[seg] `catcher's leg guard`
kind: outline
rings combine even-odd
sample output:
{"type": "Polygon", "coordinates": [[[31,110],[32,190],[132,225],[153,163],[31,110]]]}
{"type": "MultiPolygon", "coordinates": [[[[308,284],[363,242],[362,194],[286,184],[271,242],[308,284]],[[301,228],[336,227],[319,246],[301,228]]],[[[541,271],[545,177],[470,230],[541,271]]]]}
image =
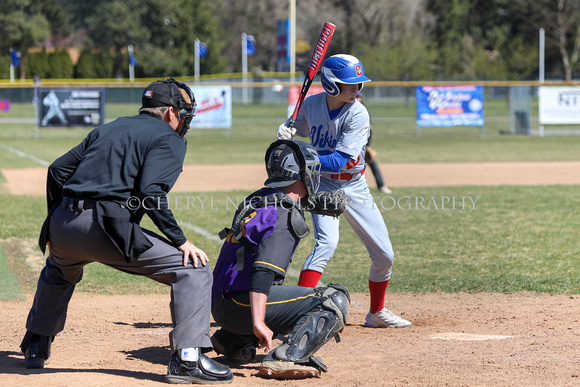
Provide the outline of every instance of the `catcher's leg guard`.
{"type": "Polygon", "coordinates": [[[343,331],[348,318],[350,299],[348,291],[340,285],[336,284],[329,284],[328,286],[315,289],[317,296],[321,298],[323,310],[312,311],[306,318],[306,319],[296,330],[288,341],[278,347],[269,354],[265,360],[269,360],[270,355],[273,359],[281,360],[287,362],[292,362],[299,365],[310,366],[322,371],[327,371],[326,367],[320,358],[313,356],[315,352],[333,337],[339,342],[338,333],[343,331]]]}
{"type": "Polygon", "coordinates": [[[337,315],[329,311],[316,311],[309,314],[304,322],[296,331],[288,341],[277,347],[274,354],[277,359],[296,362],[302,362],[307,361],[318,349],[332,338],[339,332],[343,330],[344,324],[337,315]]]}
{"type": "Polygon", "coordinates": [[[350,297],[349,293],[346,288],[338,284],[330,283],[325,287],[316,288],[315,291],[322,299],[322,307],[336,314],[345,326],[346,325],[349,313],[350,297]]]}

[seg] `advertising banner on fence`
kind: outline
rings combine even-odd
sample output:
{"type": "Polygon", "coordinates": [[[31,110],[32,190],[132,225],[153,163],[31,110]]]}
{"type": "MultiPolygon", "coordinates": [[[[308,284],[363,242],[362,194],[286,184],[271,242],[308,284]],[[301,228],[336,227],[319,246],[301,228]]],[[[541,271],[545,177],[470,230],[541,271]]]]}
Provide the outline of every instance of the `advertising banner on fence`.
{"type": "Polygon", "coordinates": [[[484,126],[483,107],[483,87],[480,85],[454,85],[452,86],[420,86],[416,87],[416,120],[417,126],[424,127],[484,126]]]}
{"type": "Polygon", "coordinates": [[[231,86],[227,85],[206,86],[192,85],[188,85],[193,90],[197,105],[195,113],[190,126],[192,128],[231,128],[232,122],[232,97],[231,86]]]}
{"type": "Polygon", "coordinates": [[[59,127],[66,126],[70,127],[83,126],[98,126],[103,124],[105,119],[105,89],[42,89],[38,89],[39,113],[39,125],[42,127],[59,127]]]}
{"type": "Polygon", "coordinates": [[[580,87],[561,87],[541,86],[538,89],[539,103],[539,122],[541,125],[548,124],[580,124],[580,87]]]}
{"type": "MultiPolygon", "coordinates": [[[[288,118],[293,114],[298,99],[299,93],[300,95],[301,86],[291,86],[288,90],[288,118]]],[[[311,85],[306,95],[307,97],[311,95],[325,92],[324,88],[320,85],[311,85]]]]}

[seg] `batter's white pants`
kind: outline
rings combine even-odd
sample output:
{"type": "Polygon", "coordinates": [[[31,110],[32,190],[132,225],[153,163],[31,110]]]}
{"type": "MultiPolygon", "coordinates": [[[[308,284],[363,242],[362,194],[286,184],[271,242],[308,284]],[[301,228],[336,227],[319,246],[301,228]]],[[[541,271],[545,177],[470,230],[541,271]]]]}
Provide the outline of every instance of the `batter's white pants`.
{"type": "MultiPolygon", "coordinates": [[[[394,257],[392,245],[390,241],[386,224],[379,209],[376,205],[368,187],[365,176],[361,175],[357,180],[345,181],[322,177],[320,187],[321,191],[336,189],[343,189],[350,200],[346,210],[343,215],[347,220],[368,251],[372,263],[370,268],[369,279],[374,282],[382,282],[390,279],[394,257]]],[[[312,219],[316,244],[313,250],[304,263],[302,270],[310,270],[322,273],[333,255],[339,242],[339,230],[340,218],[312,214],[312,219]]],[[[353,266],[359,263],[352,262],[353,266]]]]}

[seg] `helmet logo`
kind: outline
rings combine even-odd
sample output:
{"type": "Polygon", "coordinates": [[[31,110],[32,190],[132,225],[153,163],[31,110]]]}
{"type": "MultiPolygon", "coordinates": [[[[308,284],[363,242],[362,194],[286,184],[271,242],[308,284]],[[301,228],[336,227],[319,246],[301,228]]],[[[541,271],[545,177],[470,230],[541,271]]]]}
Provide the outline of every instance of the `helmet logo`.
{"type": "Polygon", "coordinates": [[[356,73],[357,76],[361,76],[362,74],[362,66],[360,64],[356,64],[358,65],[355,65],[355,69],[356,73]]]}

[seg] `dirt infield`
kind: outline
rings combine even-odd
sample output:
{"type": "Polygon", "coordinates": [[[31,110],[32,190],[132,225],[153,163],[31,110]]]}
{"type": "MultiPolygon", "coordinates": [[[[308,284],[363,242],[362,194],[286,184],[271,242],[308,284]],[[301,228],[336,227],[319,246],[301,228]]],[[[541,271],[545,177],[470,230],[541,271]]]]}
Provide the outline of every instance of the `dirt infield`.
{"type": "MultiPolygon", "coordinates": [[[[261,354],[254,363],[243,364],[229,363],[235,375],[234,385],[241,386],[526,386],[580,386],[580,296],[551,296],[526,293],[506,294],[387,294],[387,307],[413,322],[413,327],[401,329],[370,329],[362,326],[368,306],[368,294],[352,294],[351,316],[340,343],[330,342],[318,352],[330,369],[320,379],[297,381],[267,381],[256,376],[261,354]]],[[[54,343],[51,364],[42,370],[26,370],[18,346],[23,335],[26,316],[32,302],[32,296],[28,295],[26,301],[0,301],[2,314],[0,334],[0,386],[149,386],[162,384],[169,353],[167,334],[170,330],[169,295],[113,296],[78,293],[72,298],[67,326],[54,343]]],[[[554,162],[546,163],[408,164],[385,164],[381,166],[388,185],[394,187],[473,185],[521,185],[580,184],[580,162],[554,162]]],[[[263,166],[186,166],[173,192],[213,191],[237,189],[250,190],[260,186],[265,178],[263,166]]],[[[16,170],[1,170],[8,182],[2,185],[5,192],[44,197],[46,173],[45,167],[16,170]]],[[[220,361],[226,360],[211,351],[210,355],[220,361]]]]}
{"type": "MultiPolygon", "coordinates": [[[[580,386],[580,296],[552,296],[529,294],[435,294],[419,295],[398,293],[387,296],[390,308],[413,322],[411,328],[393,329],[371,329],[362,326],[368,305],[368,294],[353,294],[350,322],[341,336],[341,343],[331,341],[318,352],[330,370],[319,379],[296,381],[268,381],[255,376],[263,353],[258,353],[257,362],[244,364],[229,363],[235,375],[234,386],[539,386],[580,386]]],[[[0,386],[149,386],[162,384],[169,355],[167,335],[170,329],[169,295],[127,296],[92,295],[77,293],[72,297],[66,329],[55,339],[51,364],[42,370],[28,370],[23,367],[23,357],[18,351],[27,312],[32,300],[1,302],[2,320],[0,335],[0,386]]],[[[209,356],[225,362],[225,358],[210,352],[209,356]]]]}
{"type": "MultiPolygon", "coordinates": [[[[580,162],[527,162],[489,163],[404,163],[380,164],[387,186],[394,187],[448,186],[465,185],[551,185],[555,184],[572,185],[580,184],[580,162]]],[[[261,164],[231,165],[186,165],[172,192],[203,192],[226,191],[235,189],[253,190],[262,185],[266,178],[265,167],[261,164]]],[[[6,178],[5,190],[11,194],[38,196],[45,196],[46,168],[24,168],[22,169],[6,169],[1,171],[6,178]]],[[[367,170],[368,186],[376,186],[374,179],[367,170]]]]}

